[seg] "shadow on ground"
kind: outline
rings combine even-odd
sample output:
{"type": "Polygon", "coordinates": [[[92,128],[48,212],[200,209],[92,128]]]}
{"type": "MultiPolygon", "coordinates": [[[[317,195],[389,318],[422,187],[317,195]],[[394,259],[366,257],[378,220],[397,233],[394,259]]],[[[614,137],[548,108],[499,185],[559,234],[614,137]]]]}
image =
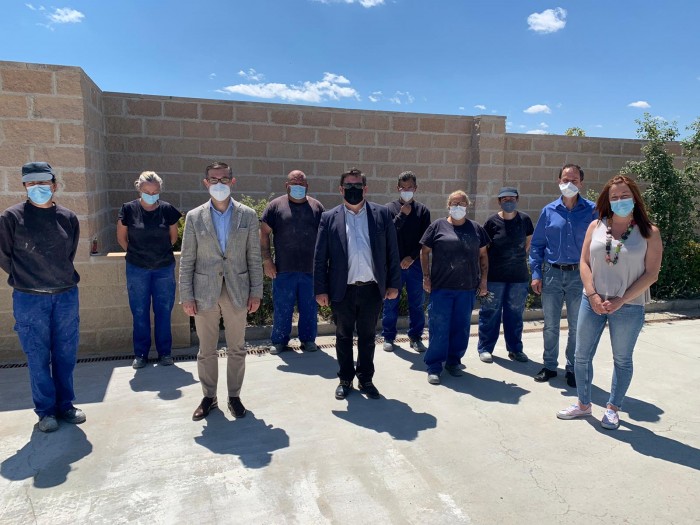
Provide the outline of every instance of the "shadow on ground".
{"type": "Polygon", "coordinates": [[[252,412],[248,411],[245,417],[240,419],[228,420],[220,409],[214,409],[208,416],[201,435],[194,438],[195,442],[216,454],[226,454],[238,456],[244,467],[254,469],[263,468],[269,465],[272,459],[274,451],[289,447],[290,443],[289,437],[285,430],[266,424],[264,420],[256,418],[252,412]]]}
{"type": "Polygon", "coordinates": [[[35,426],[29,441],[25,446],[0,464],[0,473],[4,478],[15,481],[33,478],[33,485],[37,488],[48,488],[55,487],[67,481],[68,476],[72,469],[71,465],[90,454],[93,448],[82,429],[76,425],[60,423],[59,429],[52,433],[43,433],[35,426]]]}
{"type": "Polygon", "coordinates": [[[128,381],[133,392],[143,392],[145,391],[156,392],[159,398],[165,400],[174,400],[180,398],[182,394],[181,388],[194,384],[198,382],[191,373],[180,368],[176,365],[168,366],[160,366],[150,363],[146,367],[134,370],[134,377],[128,381]]]}
{"type": "Polygon", "coordinates": [[[280,353],[277,357],[283,362],[276,368],[283,372],[318,376],[327,379],[336,379],[338,367],[336,359],[324,351],[320,349],[314,352],[288,351],[280,353]]]}

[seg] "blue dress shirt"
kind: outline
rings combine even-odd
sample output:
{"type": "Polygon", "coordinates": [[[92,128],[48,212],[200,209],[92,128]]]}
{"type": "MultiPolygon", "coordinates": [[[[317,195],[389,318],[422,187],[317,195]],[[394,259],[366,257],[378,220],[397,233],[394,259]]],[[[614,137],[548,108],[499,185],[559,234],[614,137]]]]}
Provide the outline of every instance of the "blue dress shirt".
{"type": "Polygon", "coordinates": [[[579,264],[583,243],[588,226],[598,215],[593,202],[579,195],[576,203],[571,210],[566,207],[561,197],[545,206],[541,213],[532,237],[529,255],[529,262],[533,279],[542,279],[542,266],[544,262],[552,264],[579,264]]]}
{"type": "Polygon", "coordinates": [[[210,202],[211,217],[222,253],[225,253],[226,249],[227,240],[231,227],[231,221],[233,210],[233,199],[230,199],[228,208],[224,212],[220,212],[216,209],[211,201],[210,202]]]}

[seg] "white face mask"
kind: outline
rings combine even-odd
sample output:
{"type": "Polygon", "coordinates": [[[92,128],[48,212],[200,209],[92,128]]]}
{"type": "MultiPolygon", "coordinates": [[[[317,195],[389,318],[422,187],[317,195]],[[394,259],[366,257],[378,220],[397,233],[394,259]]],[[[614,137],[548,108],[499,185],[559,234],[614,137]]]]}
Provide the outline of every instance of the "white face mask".
{"type": "Polygon", "coordinates": [[[230,186],[222,183],[218,183],[209,186],[209,193],[211,197],[218,201],[224,201],[230,197],[231,191],[230,186]]]}
{"type": "Polygon", "coordinates": [[[401,199],[405,202],[408,202],[412,200],[414,195],[414,191],[401,191],[400,194],[401,199]]]}
{"type": "Polygon", "coordinates": [[[577,186],[570,182],[566,182],[568,183],[563,183],[559,184],[560,191],[564,197],[570,198],[575,196],[580,192],[577,186]]]}
{"type": "Polygon", "coordinates": [[[465,218],[466,214],[466,207],[465,207],[457,205],[455,206],[450,206],[449,209],[449,213],[452,218],[456,220],[461,220],[465,218]]]}

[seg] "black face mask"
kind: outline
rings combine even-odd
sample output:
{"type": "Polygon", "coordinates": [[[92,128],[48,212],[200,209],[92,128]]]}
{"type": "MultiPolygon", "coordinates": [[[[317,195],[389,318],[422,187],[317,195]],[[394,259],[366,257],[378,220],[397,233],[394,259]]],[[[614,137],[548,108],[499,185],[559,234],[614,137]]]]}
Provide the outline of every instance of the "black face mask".
{"type": "Polygon", "coordinates": [[[363,201],[363,194],[364,193],[363,189],[353,188],[344,189],[344,200],[351,205],[356,205],[363,201]]]}

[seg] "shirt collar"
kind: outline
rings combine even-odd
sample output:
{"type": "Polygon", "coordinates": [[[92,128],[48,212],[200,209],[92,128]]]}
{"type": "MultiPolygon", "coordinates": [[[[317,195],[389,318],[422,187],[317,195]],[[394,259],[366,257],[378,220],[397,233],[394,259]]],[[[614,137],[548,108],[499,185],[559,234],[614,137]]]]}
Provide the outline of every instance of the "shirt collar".
{"type": "Polygon", "coordinates": [[[230,196],[229,201],[229,205],[227,209],[223,212],[218,211],[213,204],[212,199],[209,200],[210,209],[219,215],[223,215],[229,212],[233,207],[235,201],[230,196]]]}
{"type": "Polygon", "coordinates": [[[346,204],[343,204],[343,208],[345,212],[346,217],[348,213],[352,216],[359,216],[363,214],[366,210],[367,205],[367,201],[365,200],[363,205],[361,209],[356,213],[351,210],[344,205],[346,204]]]}

